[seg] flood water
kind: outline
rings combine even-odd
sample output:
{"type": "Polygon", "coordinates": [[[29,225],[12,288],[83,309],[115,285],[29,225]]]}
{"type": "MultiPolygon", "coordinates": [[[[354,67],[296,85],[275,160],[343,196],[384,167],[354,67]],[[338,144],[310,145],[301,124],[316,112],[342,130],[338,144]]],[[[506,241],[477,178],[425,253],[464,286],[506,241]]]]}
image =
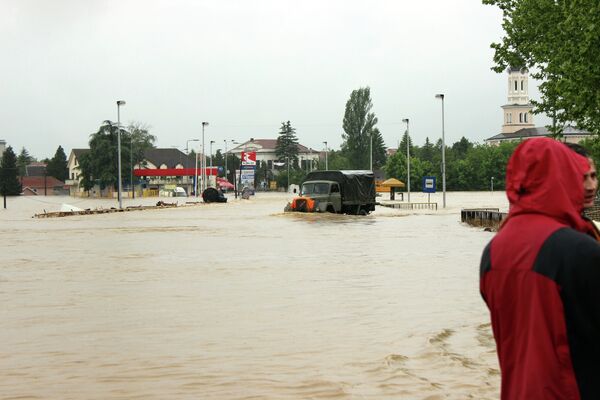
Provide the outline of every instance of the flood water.
{"type": "MultiPolygon", "coordinates": [[[[8,209],[0,211],[0,399],[497,399],[499,395],[499,372],[487,310],[478,293],[478,268],[481,251],[493,234],[460,223],[460,207],[508,206],[503,192],[448,193],[446,210],[403,211],[380,207],[368,217],[283,213],[289,194],[258,194],[250,200],[231,200],[226,204],[199,205],[169,209],[47,219],[31,218],[36,213],[59,210],[62,202],[84,208],[117,206],[117,201],[50,197],[8,198],[8,209]]],[[[154,204],[156,199],[126,200],[123,205],[154,204]]],[[[412,193],[411,201],[426,201],[426,195],[412,193]]],[[[441,202],[439,192],[430,200],[441,202]]]]}

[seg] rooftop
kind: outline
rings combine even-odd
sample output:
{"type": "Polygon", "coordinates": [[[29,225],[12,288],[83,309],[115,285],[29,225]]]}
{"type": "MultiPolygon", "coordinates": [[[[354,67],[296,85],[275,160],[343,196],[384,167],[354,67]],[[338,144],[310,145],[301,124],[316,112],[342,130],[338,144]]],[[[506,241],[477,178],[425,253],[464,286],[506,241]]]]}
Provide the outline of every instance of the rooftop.
{"type": "MultiPolygon", "coordinates": [[[[548,136],[552,133],[545,127],[535,127],[533,128],[524,128],[517,131],[513,133],[507,134],[501,133],[489,138],[485,141],[496,140],[505,140],[526,138],[548,136]]],[[[591,133],[577,128],[570,125],[568,125],[563,128],[562,134],[565,136],[582,135],[591,135],[591,133]]]]}

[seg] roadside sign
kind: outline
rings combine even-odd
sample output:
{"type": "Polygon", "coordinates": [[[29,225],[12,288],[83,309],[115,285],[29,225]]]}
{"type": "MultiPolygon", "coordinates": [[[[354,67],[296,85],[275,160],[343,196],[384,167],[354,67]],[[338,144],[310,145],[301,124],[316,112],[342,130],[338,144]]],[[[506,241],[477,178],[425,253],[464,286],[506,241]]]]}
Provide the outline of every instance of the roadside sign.
{"type": "Polygon", "coordinates": [[[255,166],[256,164],[256,152],[242,152],[241,155],[241,165],[244,166],[255,166]]]}
{"type": "Polygon", "coordinates": [[[425,193],[435,193],[436,191],[436,177],[434,176],[424,176],[423,178],[422,185],[423,189],[421,190],[425,193]]]}
{"type": "Polygon", "coordinates": [[[255,170],[253,169],[243,169],[239,172],[241,172],[240,178],[242,187],[254,187],[255,174],[255,170]]]}

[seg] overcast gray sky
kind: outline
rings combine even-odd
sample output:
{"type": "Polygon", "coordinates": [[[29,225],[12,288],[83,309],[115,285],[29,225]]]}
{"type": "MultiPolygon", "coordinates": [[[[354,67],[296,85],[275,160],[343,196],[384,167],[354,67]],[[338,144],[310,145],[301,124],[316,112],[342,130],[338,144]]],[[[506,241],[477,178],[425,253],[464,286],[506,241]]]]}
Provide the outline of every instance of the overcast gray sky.
{"type": "MultiPolygon", "coordinates": [[[[209,121],[204,141],[216,140],[215,149],[223,146],[223,139],[276,138],[281,122],[290,120],[301,143],[319,150],[326,139],[334,149],[340,147],[345,104],[352,90],[369,85],[379,128],[388,147],[396,147],[405,127],[401,119],[409,117],[412,140],[421,146],[427,135],[433,142],[441,137],[441,104],[433,95],[445,92],[446,142],[450,144],[464,136],[478,142],[499,132],[503,120],[500,106],[506,102],[507,76],[491,72],[492,54],[489,44],[502,38],[501,11],[476,0],[365,1],[345,0],[206,0],[0,0],[0,49],[3,56],[0,65],[0,137],[19,151],[24,145],[36,158],[51,157],[59,144],[68,150],[87,146],[90,134],[106,119],[117,120],[116,100],[123,99],[128,103],[121,111],[121,122],[138,121],[150,125],[159,147],[185,147],[187,139],[201,137],[201,121],[209,121]]],[[[547,124],[547,119],[536,115],[536,126],[547,124]]],[[[536,89],[529,95],[539,96],[536,89]]]]}

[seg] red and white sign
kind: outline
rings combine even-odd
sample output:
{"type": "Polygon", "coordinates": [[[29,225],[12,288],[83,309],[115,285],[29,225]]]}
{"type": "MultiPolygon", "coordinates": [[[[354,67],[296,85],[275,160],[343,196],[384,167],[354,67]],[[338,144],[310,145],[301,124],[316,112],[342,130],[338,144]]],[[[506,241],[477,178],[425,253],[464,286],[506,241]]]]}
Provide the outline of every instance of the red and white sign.
{"type": "Polygon", "coordinates": [[[242,152],[241,155],[241,164],[244,166],[255,166],[256,164],[256,152],[242,152]]]}

